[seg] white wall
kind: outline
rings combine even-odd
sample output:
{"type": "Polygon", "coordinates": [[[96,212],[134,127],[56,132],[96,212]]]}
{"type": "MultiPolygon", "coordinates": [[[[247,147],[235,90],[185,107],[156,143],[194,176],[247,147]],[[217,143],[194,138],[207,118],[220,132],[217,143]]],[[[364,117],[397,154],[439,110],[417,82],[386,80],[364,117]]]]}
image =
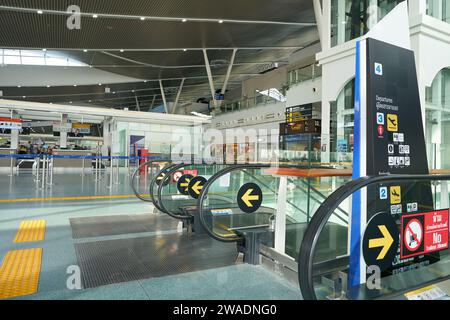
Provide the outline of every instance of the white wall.
{"type": "Polygon", "coordinates": [[[322,98],[322,78],[317,78],[313,80],[304,81],[290,87],[286,94],[286,100],[287,98],[286,107],[288,107],[300,105],[317,102],[320,102],[322,98]]]}

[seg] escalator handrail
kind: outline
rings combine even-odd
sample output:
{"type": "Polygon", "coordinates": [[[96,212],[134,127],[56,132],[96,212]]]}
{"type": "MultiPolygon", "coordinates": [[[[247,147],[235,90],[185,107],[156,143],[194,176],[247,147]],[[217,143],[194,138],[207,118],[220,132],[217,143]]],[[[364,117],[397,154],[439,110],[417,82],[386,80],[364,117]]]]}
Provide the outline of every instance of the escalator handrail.
{"type": "MultiPolygon", "coordinates": [[[[156,200],[154,196],[154,187],[156,183],[156,180],[161,173],[169,171],[175,164],[171,163],[162,168],[152,179],[150,183],[149,190],[150,196],[151,194],[153,204],[157,210],[161,212],[166,213],[156,200]]],[[[161,183],[158,187],[158,188],[162,185],[162,181],[161,183]]]]}
{"type": "MultiPolygon", "coordinates": [[[[176,214],[172,212],[165,207],[164,202],[162,199],[162,190],[165,185],[164,185],[171,177],[173,173],[184,167],[186,167],[190,165],[188,164],[182,163],[180,164],[175,164],[167,171],[166,176],[162,179],[160,184],[158,187],[157,194],[158,202],[160,206],[162,209],[161,211],[176,219],[184,220],[189,218],[188,216],[184,215],[176,214]]],[[[189,164],[192,165],[199,165],[197,164],[189,164]]]]}
{"type": "MultiPolygon", "coordinates": [[[[218,179],[222,176],[236,170],[253,169],[259,169],[275,167],[273,163],[268,163],[266,164],[242,164],[229,167],[219,171],[210,178],[205,185],[198,200],[198,206],[200,221],[202,225],[206,231],[210,236],[216,240],[223,242],[236,242],[242,239],[239,237],[229,237],[225,238],[219,237],[210,230],[205,220],[203,207],[203,203],[206,198],[206,195],[211,185],[218,179]]],[[[282,168],[290,168],[295,167],[290,165],[277,164],[277,167],[282,168]]],[[[311,168],[311,166],[294,166],[297,168],[311,168]]]]}
{"type": "Polygon", "coordinates": [[[147,202],[153,202],[153,198],[151,194],[150,193],[150,198],[145,198],[139,193],[137,191],[135,187],[135,180],[137,175],[144,166],[147,166],[153,164],[153,162],[170,162],[170,160],[159,159],[157,160],[153,160],[147,161],[142,164],[136,169],[132,175],[131,181],[130,182],[132,190],[136,197],[141,200],[147,202]]]}
{"type": "Polygon", "coordinates": [[[241,165],[237,165],[233,167],[229,167],[219,171],[215,174],[207,181],[202,190],[197,205],[201,224],[206,232],[207,232],[209,236],[216,240],[223,242],[235,242],[241,240],[241,237],[218,237],[215,233],[211,231],[205,220],[203,207],[203,203],[206,199],[206,196],[210,187],[217,179],[226,174],[236,170],[249,169],[253,169],[268,168],[272,166],[271,164],[263,164],[257,165],[253,164],[241,165]]]}
{"type": "Polygon", "coordinates": [[[432,175],[420,174],[418,175],[386,175],[362,177],[349,182],[340,187],[327,198],[316,211],[311,220],[305,232],[300,248],[298,259],[298,277],[300,288],[302,295],[305,300],[318,300],[314,288],[313,275],[313,271],[315,248],[318,242],[320,234],[331,216],[341,203],[355,192],[369,185],[377,183],[383,183],[403,181],[446,181],[450,180],[450,175],[432,175]]]}

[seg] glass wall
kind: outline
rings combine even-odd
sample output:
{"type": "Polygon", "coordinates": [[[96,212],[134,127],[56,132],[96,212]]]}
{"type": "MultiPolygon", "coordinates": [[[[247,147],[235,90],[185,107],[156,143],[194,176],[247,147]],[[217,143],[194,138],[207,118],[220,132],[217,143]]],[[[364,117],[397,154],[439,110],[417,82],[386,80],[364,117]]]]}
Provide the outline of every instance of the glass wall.
{"type": "Polygon", "coordinates": [[[330,103],[330,114],[331,118],[330,129],[331,137],[330,141],[331,159],[332,162],[343,163],[352,163],[352,156],[354,140],[353,136],[354,126],[354,107],[355,85],[355,81],[353,80],[347,83],[339,95],[337,100],[330,103]]]}
{"type": "Polygon", "coordinates": [[[447,0],[428,0],[427,3],[427,14],[438,19],[448,23],[450,22],[450,2],[447,0]]]}
{"type": "Polygon", "coordinates": [[[431,87],[426,88],[426,138],[428,159],[430,168],[439,169],[450,169],[450,68],[447,68],[440,71],[432,83],[431,87]]]}
{"type": "Polygon", "coordinates": [[[359,37],[366,33],[380,20],[398,4],[404,0],[331,0],[331,45],[332,47],[346,42],[359,37]]]}

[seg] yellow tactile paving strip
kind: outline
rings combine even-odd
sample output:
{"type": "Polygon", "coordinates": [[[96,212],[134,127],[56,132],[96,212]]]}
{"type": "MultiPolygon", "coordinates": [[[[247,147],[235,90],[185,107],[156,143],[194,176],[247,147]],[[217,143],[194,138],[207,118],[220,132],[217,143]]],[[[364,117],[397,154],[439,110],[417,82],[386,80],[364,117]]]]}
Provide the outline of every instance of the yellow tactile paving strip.
{"type": "Polygon", "coordinates": [[[30,249],[9,251],[6,256],[0,269],[0,299],[4,299],[28,295],[35,294],[38,290],[39,278],[42,260],[42,248],[33,248],[35,249],[30,249]]]}
{"type": "Polygon", "coordinates": [[[13,242],[16,243],[43,241],[45,237],[46,221],[44,220],[26,220],[21,222],[19,229],[13,242]]]}
{"type": "MultiPolygon", "coordinates": [[[[121,195],[99,196],[74,196],[60,197],[38,198],[27,198],[5,199],[0,199],[0,203],[8,203],[31,202],[54,201],[70,201],[89,200],[93,200],[116,199],[123,199],[134,198],[137,196],[133,195],[121,195]]],[[[149,197],[149,194],[142,194],[141,197],[149,197]]]]}

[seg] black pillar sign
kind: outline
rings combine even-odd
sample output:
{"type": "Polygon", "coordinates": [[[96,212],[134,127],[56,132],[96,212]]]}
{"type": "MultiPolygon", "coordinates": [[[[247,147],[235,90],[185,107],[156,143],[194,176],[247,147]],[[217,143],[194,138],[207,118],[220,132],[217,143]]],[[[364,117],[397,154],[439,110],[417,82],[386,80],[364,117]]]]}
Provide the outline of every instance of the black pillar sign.
{"type": "Polygon", "coordinates": [[[258,210],[262,204],[263,198],[263,194],[261,188],[257,185],[253,183],[247,183],[242,186],[238,192],[237,197],[237,203],[240,209],[246,213],[252,213],[258,210]]]}
{"type": "MultiPolygon", "coordinates": [[[[355,141],[353,166],[354,170],[353,178],[390,174],[429,174],[420,100],[414,55],[413,51],[370,38],[357,42],[357,54],[355,98],[355,141]]],[[[350,286],[358,285],[364,281],[361,275],[365,270],[358,244],[361,238],[361,232],[374,215],[380,212],[389,213],[395,221],[399,230],[402,215],[409,214],[419,211],[433,210],[433,200],[430,182],[401,182],[385,184],[371,185],[353,195],[350,265],[350,286]]],[[[399,241],[397,241],[395,262],[385,271],[385,275],[391,274],[396,270],[406,270],[404,266],[427,261],[432,263],[436,257],[426,256],[417,257],[403,262],[400,257],[399,241]]]]}
{"type": "Polygon", "coordinates": [[[189,184],[190,182],[194,177],[195,176],[188,174],[184,175],[182,175],[178,180],[177,184],[177,188],[180,193],[184,195],[189,195],[189,184]]]}
{"type": "Polygon", "coordinates": [[[202,190],[207,181],[207,179],[201,176],[197,176],[190,180],[188,187],[188,192],[191,197],[195,199],[198,199],[200,196],[202,190]]]}

